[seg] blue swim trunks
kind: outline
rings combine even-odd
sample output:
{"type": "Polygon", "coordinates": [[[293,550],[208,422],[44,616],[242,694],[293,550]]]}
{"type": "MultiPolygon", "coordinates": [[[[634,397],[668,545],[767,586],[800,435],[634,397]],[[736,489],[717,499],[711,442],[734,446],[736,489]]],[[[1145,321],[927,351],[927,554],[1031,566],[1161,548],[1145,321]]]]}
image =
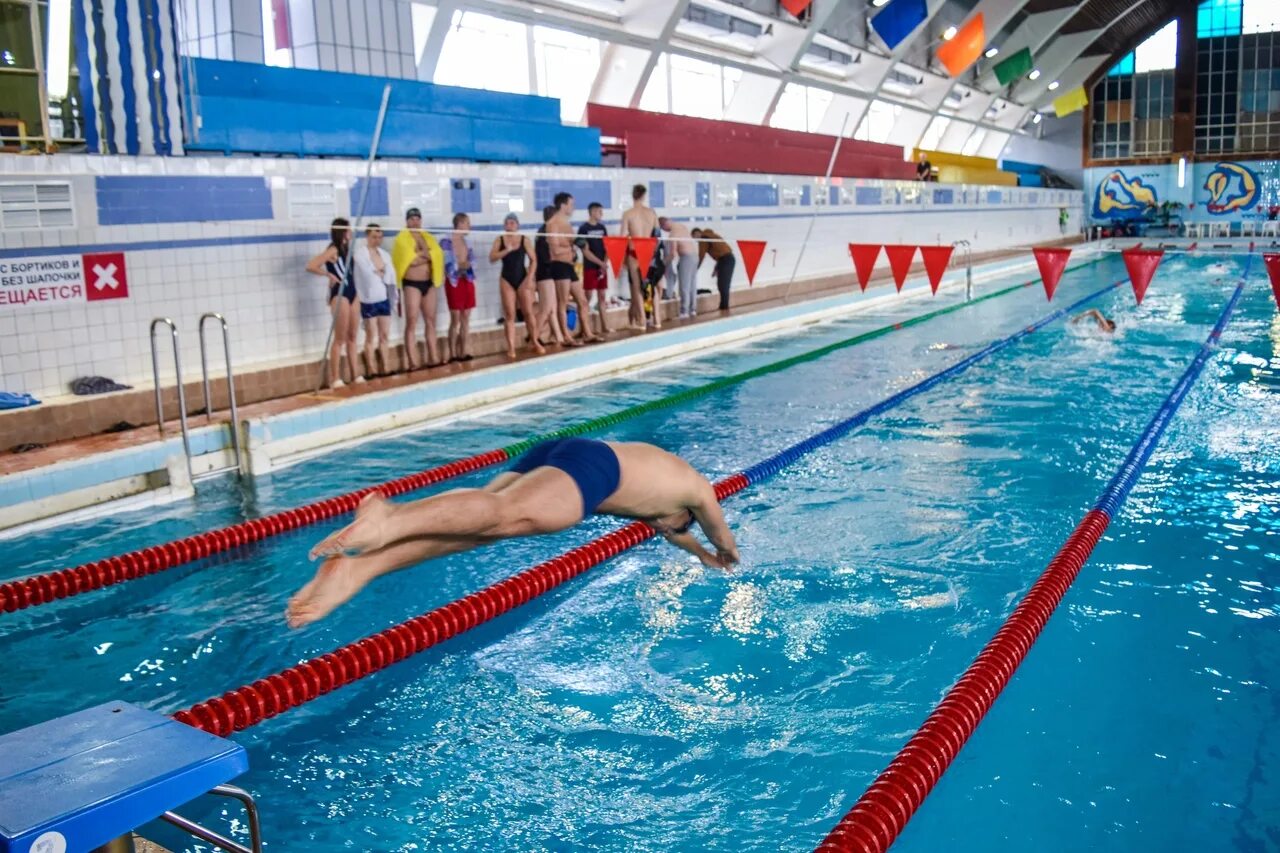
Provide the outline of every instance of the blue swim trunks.
{"type": "Polygon", "coordinates": [[[533,447],[516,461],[510,470],[521,475],[539,467],[551,467],[563,471],[575,482],[581,494],[585,515],[593,514],[601,503],[617,490],[620,480],[620,466],[614,450],[605,442],[580,438],[566,438],[544,442],[533,447]]]}
{"type": "Polygon", "coordinates": [[[388,299],[375,303],[361,303],[361,315],[363,319],[370,319],[378,317],[390,316],[391,311],[390,304],[390,300],[388,299]]]}

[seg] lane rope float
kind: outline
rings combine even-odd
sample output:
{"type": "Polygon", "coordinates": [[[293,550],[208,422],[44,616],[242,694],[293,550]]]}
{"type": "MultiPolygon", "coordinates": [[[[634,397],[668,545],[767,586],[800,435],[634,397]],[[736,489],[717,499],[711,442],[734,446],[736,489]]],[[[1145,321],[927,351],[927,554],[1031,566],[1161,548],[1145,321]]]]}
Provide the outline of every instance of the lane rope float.
{"type": "MultiPolygon", "coordinates": [[[[579,435],[611,426],[642,415],[688,402],[734,385],[792,367],[971,306],[1034,285],[1034,280],[1007,287],[973,300],[952,305],[708,383],[507,445],[443,464],[381,484],[374,485],[328,499],[169,542],[72,567],[0,583],[0,612],[15,612],[158,573],[236,548],[352,512],[364,497],[376,491],[392,498],[514,459],[536,443],[552,439],[579,435]]],[[[1072,268],[1078,269],[1101,261],[1097,256],[1072,268]]]]}
{"type": "Polygon", "coordinates": [[[820,853],[883,853],[892,845],[985,716],[1031,648],[1139,478],[1172,419],[1211,356],[1240,299],[1253,258],[1248,259],[1241,280],[1197,354],[1149,422],[1104,490],[1012,613],[912,737],[817,848],[820,853]]]}
{"type": "MultiPolygon", "coordinates": [[[[174,713],[174,719],[219,736],[225,736],[273,717],[383,669],[512,610],[617,555],[652,538],[656,533],[647,523],[636,521],[554,558],[431,611],[249,684],[174,713]]],[[[1052,322],[1126,282],[1122,280],[1106,286],[1012,334],[990,344],[966,358],[805,439],[787,447],[764,460],[715,484],[716,498],[721,501],[769,477],[822,446],[828,445],[879,415],[949,379],[1052,322]]]]}

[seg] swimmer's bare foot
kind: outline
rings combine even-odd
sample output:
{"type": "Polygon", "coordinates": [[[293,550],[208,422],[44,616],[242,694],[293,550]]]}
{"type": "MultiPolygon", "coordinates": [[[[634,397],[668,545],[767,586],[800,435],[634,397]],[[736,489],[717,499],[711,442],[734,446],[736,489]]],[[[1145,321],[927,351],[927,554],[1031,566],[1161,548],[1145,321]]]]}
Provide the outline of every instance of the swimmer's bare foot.
{"type": "Polygon", "coordinates": [[[358,570],[355,559],[336,557],[328,560],[321,565],[313,579],[299,590],[288,602],[285,619],[290,628],[297,629],[323,618],[350,599],[367,584],[368,578],[358,570]]]}
{"type": "Polygon", "coordinates": [[[388,541],[387,521],[394,508],[380,493],[374,492],[364,496],[357,510],[355,520],[347,526],[325,538],[312,549],[309,555],[311,559],[336,556],[346,553],[357,554],[383,547],[388,541]]]}
{"type": "Polygon", "coordinates": [[[542,344],[535,342],[533,344],[533,348],[536,354],[541,355],[546,355],[546,348],[542,344]]]}

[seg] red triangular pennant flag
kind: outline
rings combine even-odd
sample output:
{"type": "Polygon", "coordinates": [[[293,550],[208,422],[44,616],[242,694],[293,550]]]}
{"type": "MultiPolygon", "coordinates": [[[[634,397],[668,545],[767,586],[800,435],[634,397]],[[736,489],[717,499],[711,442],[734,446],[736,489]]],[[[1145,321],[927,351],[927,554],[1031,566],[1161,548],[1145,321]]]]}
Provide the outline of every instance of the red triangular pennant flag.
{"type": "Polygon", "coordinates": [[[647,273],[651,266],[658,242],[656,237],[632,237],[631,241],[642,277],[647,273]]]}
{"type": "Polygon", "coordinates": [[[1272,289],[1279,309],[1280,307],[1280,254],[1270,253],[1262,255],[1269,276],[1272,289]]]}
{"type": "Polygon", "coordinates": [[[900,292],[904,284],[917,249],[915,245],[885,245],[884,249],[890,264],[897,290],[900,292]]]}
{"type": "Polygon", "coordinates": [[[603,240],[608,258],[612,267],[615,279],[620,277],[627,249],[628,238],[620,236],[604,236],[603,240]]]}
{"type": "Polygon", "coordinates": [[[854,264],[856,273],[861,290],[865,292],[868,283],[881,249],[880,244],[859,244],[849,243],[848,248],[854,264]]]}
{"type": "Polygon", "coordinates": [[[746,240],[738,239],[737,244],[744,264],[750,287],[753,283],[754,277],[766,246],[768,242],[757,240],[746,240]]]}
{"type": "Polygon", "coordinates": [[[954,250],[954,246],[921,246],[920,251],[932,291],[936,295],[939,286],[943,275],[948,265],[954,250]]]}
{"type": "Polygon", "coordinates": [[[1163,250],[1128,249],[1121,253],[1132,284],[1137,304],[1141,304],[1148,287],[1163,256],[1163,250]]]}
{"type": "Polygon", "coordinates": [[[1188,252],[1193,252],[1197,249],[1198,241],[1189,245],[1187,249],[1188,252]]]}
{"type": "Polygon", "coordinates": [[[1034,248],[1033,252],[1042,280],[1048,301],[1052,301],[1058,285],[1063,274],[1071,252],[1070,248],[1034,248]]]}
{"type": "Polygon", "coordinates": [[[812,0],[781,0],[781,5],[793,16],[798,18],[802,13],[810,4],[812,0]]]}

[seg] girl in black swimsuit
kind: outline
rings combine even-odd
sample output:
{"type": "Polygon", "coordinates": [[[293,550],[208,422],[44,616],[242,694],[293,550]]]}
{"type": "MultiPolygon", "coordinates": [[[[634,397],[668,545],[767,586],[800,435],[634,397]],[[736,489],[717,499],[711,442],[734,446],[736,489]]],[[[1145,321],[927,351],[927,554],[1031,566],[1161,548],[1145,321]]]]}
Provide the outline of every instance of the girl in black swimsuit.
{"type": "Polygon", "coordinates": [[[359,383],[365,381],[359,373],[359,362],[357,358],[357,342],[360,320],[358,301],[353,274],[348,262],[352,235],[348,219],[338,217],[331,222],[331,241],[324,251],[312,259],[306,266],[307,271],[328,278],[328,301],[333,320],[333,340],[328,354],[330,387],[337,388],[344,385],[341,373],[341,354],[345,351],[353,382],[359,383]]]}
{"type": "Polygon", "coordinates": [[[515,214],[508,214],[504,221],[504,233],[496,238],[489,256],[491,263],[501,261],[500,285],[508,358],[516,358],[515,329],[517,303],[524,317],[528,339],[537,353],[542,354],[546,352],[538,340],[534,326],[536,322],[533,294],[534,271],[527,262],[535,256],[529,238],[518,233],[519,222],[515,214]]]}

